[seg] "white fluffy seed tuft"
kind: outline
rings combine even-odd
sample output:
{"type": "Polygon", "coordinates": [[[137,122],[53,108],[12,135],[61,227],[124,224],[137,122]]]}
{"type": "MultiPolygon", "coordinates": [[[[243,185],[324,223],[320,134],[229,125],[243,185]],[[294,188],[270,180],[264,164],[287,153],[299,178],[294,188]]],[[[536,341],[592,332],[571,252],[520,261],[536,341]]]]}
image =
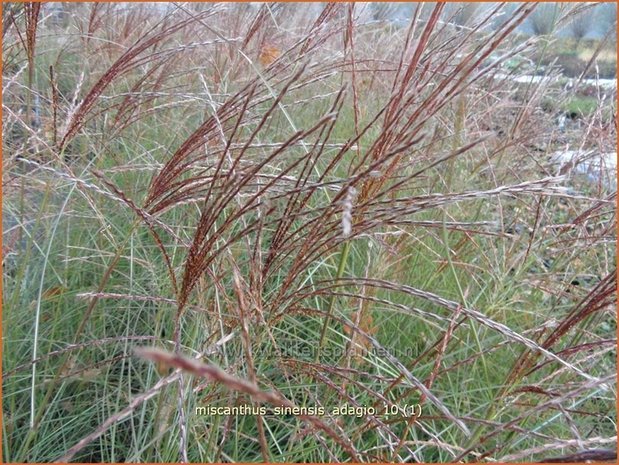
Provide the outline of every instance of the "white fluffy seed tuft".
{"type": "Polygon", "coordinates": [[[344,237],[349,237],[352,232],[352,218],[353,202],[357,192],[354,187],[350,186],[347,190],[346,195],[342,203],[343,210],[342,215],[342,233],[344,237]]]}

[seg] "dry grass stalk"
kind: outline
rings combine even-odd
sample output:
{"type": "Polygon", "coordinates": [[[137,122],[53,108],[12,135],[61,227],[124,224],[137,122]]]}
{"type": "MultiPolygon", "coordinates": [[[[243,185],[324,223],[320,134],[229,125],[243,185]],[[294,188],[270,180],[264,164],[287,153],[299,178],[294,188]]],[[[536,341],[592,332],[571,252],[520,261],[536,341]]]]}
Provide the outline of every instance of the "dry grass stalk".
{"type": "MultiPolygon", "coordinates": [[[[191,374],[209,379],[214,382],[219,383],[231,390],[241,392],[246,394],[256,401],[269,403],[275,406],[294,407],[296,406],[278,393],[262,390],[254,383],[235,377],[212,365],[199,362],[180,355],[153,348],[135,348],[136,356],[155,362],[159,362],[191,374]]],[[[356,460],[357,454],[349,440],[340,436],[330,427],[317,417],[308,415],[299,415],[299,418],[308,422],[325,433],[339,444],[350,454],[352,459],[356,460]]]]}
{"type": "MultiPolygon", "coordinates": [[[[71,109],[62,138],[59,145],[60,150],[64,149],[68,143],[84,125],[85,119],[94,107],[98,99],[109,85],[115,80],[141,65],[158,58],[158,54],[156,52],[146,56],[141,56],[144,52],[160,43],[168,37],[186,27],[193,22],[195,18],[191,18],[176,23],[170,26],[163,26],[160,31],[156,31],[156,27],[154,27],[136,43],[129,48],[99,79],[86,94],[76,108],[71,109]]],[[[197,19],[205,18],[214,14],[214,10],[208,10],[198,15],[197,19]]]]}

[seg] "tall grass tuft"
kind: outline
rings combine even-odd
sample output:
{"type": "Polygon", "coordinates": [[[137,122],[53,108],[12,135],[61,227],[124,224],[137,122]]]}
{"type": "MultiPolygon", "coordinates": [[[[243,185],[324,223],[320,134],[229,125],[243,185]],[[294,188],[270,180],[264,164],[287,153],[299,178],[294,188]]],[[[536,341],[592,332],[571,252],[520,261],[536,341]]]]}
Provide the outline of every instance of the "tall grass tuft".
{"type": "MultiPolygon", "coordinates": [[[[523,39],[517,31],[544,11],[532,4],[454,9],[440,2],[414,5],[405,25],[387,20],[391,12],[356,4],[66,4],[65,21],[53,22],[45,4],[29,4],[4,16],[3,209],[4,320],[3,365],[3,458],[8,461],[153,462],[345,461],[412,462],[536,460],[604,456],[614,437],[615,264],[614,242],[616,183],[604,168],[595,182],[573,162],[557,167],[552,154],[580,143],[579,153],[598,153],[616,143],[612,98],[599,98],[600,109],[568,130],[557,127],[561,114],[545,97],[564,103],[577,91],[555,83],[558,70],[549,67],[539,79],[523,76],[518,65],[540,50],[539,38],[523,39]],[[30,125],[26,95],[34,96],[42,125],[30,125]],[[241,407],[252,409],[249,415],[213,413],[241,407]]],[[[557,7],[553,25],[566,23],[578,10],[557,7]]]]}

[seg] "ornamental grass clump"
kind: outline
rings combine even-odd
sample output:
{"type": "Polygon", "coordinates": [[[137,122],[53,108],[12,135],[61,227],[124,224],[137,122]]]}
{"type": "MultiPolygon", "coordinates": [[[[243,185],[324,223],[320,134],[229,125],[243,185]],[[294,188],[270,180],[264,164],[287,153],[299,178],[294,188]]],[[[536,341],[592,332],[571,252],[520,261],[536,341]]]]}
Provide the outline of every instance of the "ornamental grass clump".
{"type": "MultiPolygon", "coordinates": [[[[561,133],[542,105],[545,94],[567,99],[569,90],[553,85],[554,68],[524,84],[507,64],[537,50],[539,38],[523,39],[518,33],[537,6],[491,4],[476,9],[465,21],[442,3],[412,5],[405,25],[373,20],[369,7],[359,4],[95,4],[66,5],[71,15],[53,24],[44,6],[11,7],[4,18],[4,319],[4,458],[8,461],[277,461],[432,462],[459,460],[539,460],[586,449],[608,449],[613,437],[614,381],[614,191],[605,184],[595,189],[573,170],[558,171],[549,159],[553,150],[582,135],[561,133]],[[254,415],[197,415],[205,407],[249,406],[254,415]],[[51,130],[34,125],[23,108],[38,100],[36,110],[51,130]],[[295,407],[311,407],[325,415],[293,414],[295,407]],[[343,406],[372,415],[342,415],[343,406]],[[287,407],[290,414],[276,415],[275,407],[287,407]]],[[[609,113],[599,111],[588,124],[601,127],[609,113]]],[[[617,135],[609,130],[595,144],[612,143],[617,135]]],[[[574,11],[563,5],[556,10],[567,18],[574,11]]]]}

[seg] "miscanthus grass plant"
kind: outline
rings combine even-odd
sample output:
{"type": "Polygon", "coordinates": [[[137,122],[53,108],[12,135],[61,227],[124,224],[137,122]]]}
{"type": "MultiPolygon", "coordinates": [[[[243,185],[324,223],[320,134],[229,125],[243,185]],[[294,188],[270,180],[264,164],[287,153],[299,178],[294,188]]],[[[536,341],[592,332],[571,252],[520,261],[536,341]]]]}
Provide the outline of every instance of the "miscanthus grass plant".
{"type": "MultiPolygon", "coordinates": [[[[536,6],[489,4],[464,21],[457,5],[415,4],[406,25],[374,20],[363,4],[65,4],[4,3],[3,10],[3,452],[4,461],[156,462],[169,461],[405,462],[571,460],[612,458],[615,446],[615,177],[602,166],[594,180],[581,169],[585,159],[615,148],[614,96],[598,90],[598,109],[566,131],[557,125],[561,113],[545,107],[546,100],[565,101],[577,90],[556,84],[557,69],[544,69],[544,79],[522,80],[517,62],[540,47],[551,53],[550,38],[521,39],[516,32],[536,6]],[[550,155],[568,146],[583,156],[558,167],[550,155]],[[240,406],[251,406],[251,415],[200,414],[240,406]]],[[[561,4],[556,24],[568,23],[582,6],[561,4]]]]}

